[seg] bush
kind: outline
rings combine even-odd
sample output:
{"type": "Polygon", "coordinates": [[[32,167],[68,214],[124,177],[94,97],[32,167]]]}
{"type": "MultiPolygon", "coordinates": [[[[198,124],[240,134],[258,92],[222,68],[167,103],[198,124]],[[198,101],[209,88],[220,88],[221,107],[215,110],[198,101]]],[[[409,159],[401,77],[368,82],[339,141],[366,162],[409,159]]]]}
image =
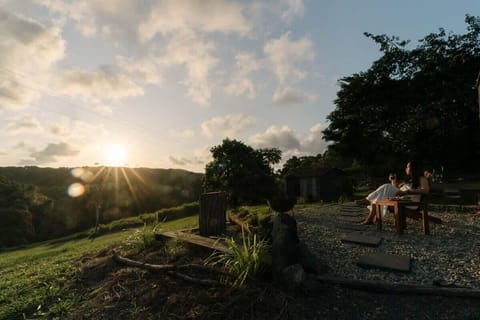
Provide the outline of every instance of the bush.
{"type": "Polygon", "coordinates": [[[198,202],[192,202],[179,206],[160,210],[155,213],[157,217],[157,222],[163,222],[186,217],[192,216],[198,214],[200,209],[198,202]]]}

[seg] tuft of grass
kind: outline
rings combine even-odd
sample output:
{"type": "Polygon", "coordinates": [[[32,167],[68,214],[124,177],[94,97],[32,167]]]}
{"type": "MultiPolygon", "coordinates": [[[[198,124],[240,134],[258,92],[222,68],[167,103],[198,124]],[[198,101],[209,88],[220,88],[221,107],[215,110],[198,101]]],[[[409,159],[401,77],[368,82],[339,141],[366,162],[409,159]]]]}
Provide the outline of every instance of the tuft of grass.
{"type": "Polygon", "coordinates": [[[226,238],[225,241],[228,248],[227,252],[218,253],[211,256],[207,259],[206,264],[213,265],[223,265],[226,270],[234,277],[233,286],[243,286],[246,282],[254,279],[265,271],[270,267],[271,263],[270,246],[266,241],[258,239],[256,235],[250,236],[242,229],[242,243],[238,244],[233,238],[226,238]]]}

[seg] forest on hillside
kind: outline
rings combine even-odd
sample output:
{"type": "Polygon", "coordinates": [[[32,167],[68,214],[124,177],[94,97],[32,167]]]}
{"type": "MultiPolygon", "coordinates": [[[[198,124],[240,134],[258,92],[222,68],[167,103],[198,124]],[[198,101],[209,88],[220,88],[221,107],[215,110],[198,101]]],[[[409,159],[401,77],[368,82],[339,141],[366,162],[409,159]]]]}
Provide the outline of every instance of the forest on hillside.
{"type": "Polygon", "coordinates": [[[121,218],[133,216],[198,200],[202,189],[202,174],[175,169],[126,168],[116,167],[47,168],[33,167],[0,167],[0,247],[15,245],[58,237],[95,226],[97,209],[100,214],[100,223],[106,223],[121,218]]]}

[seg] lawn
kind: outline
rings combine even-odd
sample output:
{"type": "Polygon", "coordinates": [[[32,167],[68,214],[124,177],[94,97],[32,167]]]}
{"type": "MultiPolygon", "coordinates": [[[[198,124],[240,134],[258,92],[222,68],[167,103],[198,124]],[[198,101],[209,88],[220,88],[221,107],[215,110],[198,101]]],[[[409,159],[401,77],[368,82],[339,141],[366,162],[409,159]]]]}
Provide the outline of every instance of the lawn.
{"type": "MultiPolygon", "coordinates": [[[[88,298],[77,285],[77,278],[78,270],[74,263],[82,255],[95,252],[115,244],[124,243],[139,233],[139,228],[124,230],[103,235],[92,239],[88,238],[88,232],[78,233],[67,237],[34,244],[21,248],[0,252],[0,319],[59,319],[63,317],[88,298]]],[[[196,227],[198,223],[198,216],[193,216],[185,218],[166,222],[160,225],[162,231],[176,230],[196,227]]]]}

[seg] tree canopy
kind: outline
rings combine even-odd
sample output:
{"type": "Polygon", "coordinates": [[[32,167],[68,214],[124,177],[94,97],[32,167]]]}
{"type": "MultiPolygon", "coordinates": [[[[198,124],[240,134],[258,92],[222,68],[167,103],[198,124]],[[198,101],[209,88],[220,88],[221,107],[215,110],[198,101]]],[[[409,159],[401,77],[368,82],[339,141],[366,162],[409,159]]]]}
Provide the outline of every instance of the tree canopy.
{"type": "Polygon", "coordinates": [[[227,139],[223,140],[222,144],[210,148],[214,160],[206,165],[205,174],[204,187],[206,191],[225,191],[229,194],[230,204],[234,206],[244,202],[256,202],[269,197],[276,193],[275,177],[272,165],[278,163],[281,159],[281,151],[275,148],[267,149],[255,149],[246,145],[240,141],[227,139]]]}
{"type": "Polygon", "coordinates": [[[340,87],[335,101],[336,109],[328,115],[329,125],[324,132],[324,138],[332,143],[329,149],[342,156],[356,161],[370,169],[371,173],[381,173],[404,164],[405,160],[415,158],[432,167],[443,166],[452,171],[475,170],[479,155],[480,143],[479,115],[475,83],[480,66],[480,18],[466,15],[467,32],[463,34],[448,33],[441,28],[438,33],[432,33],[421,39],[415,48],[410,48],[410,42],[383,35],[364,34],[379,45],[382,56],[366,71],[353,74],[339,80],[340,87]]]}

